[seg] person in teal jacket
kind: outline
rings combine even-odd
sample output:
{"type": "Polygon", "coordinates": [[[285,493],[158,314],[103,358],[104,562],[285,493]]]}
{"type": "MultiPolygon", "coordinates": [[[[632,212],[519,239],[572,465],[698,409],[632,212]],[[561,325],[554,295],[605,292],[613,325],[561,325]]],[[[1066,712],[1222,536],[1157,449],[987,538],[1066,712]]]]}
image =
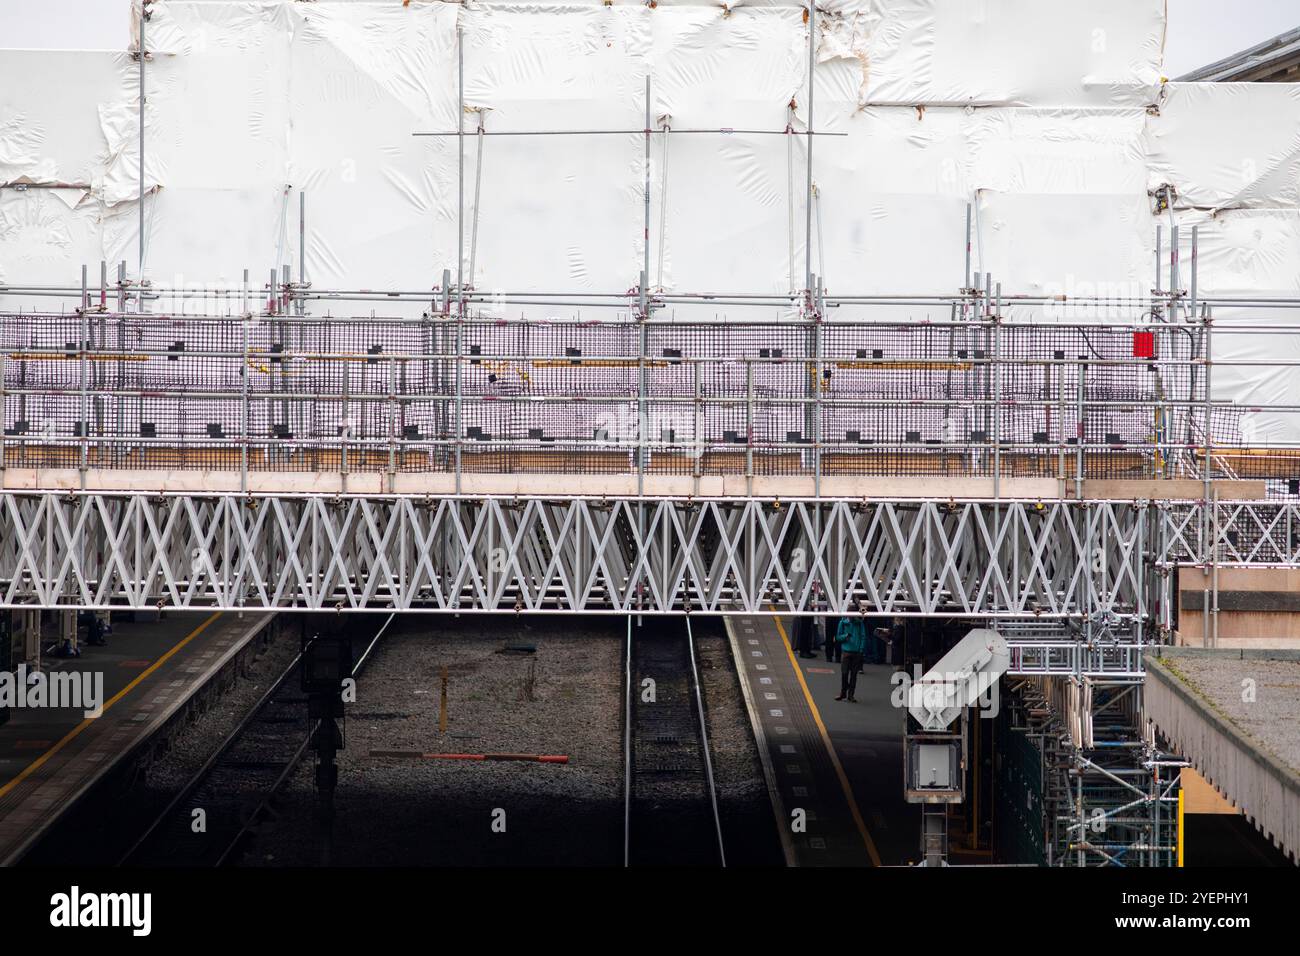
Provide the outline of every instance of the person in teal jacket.
{"type": "Polygon", "coordinates": [[[835,640],[842,648],[841,671],[841,693],[835,700],[846,700],[856,702],[855,694],[857,675],[862,666],[867,637],[865,622],[861,617],[845,616],[840,618],[835,640]]]}

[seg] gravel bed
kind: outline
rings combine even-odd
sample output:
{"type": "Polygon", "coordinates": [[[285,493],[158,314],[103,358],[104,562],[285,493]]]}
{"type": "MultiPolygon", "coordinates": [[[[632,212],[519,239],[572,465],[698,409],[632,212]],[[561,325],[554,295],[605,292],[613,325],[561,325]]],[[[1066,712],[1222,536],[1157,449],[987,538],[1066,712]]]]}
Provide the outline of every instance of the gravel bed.
{"type": "Polygon", "coordinates": [[[243,661],[234,667],[219,695],[200,713],[171,738],[164,753],[146,768],[143,784],[146,791],[161,791],[169,794],[185,784],[285,671],[299,651],[300,643],[296,632],[290,630],[278,638],[262,644],[268,631],[254,639],[259,645],[254,657],[243,661]]]}
{"type": "Polygon", "coordinates": [[[396,620],[358,681],[358,701],[349,706],[336,795],[332,842],[326,857],[315,816],[313,761],[305,761],[278,799],[273,817],[245,852],[244,865],[311,865],[327,860],[334,865],[607,865],[621,860],[623,792],[622,735],[622,656],[625,623],[619,618],[436,618],[396,620]],[[571,759],[567,765],[429,760],[373,757],[372,750],[440,752],[564,754],[571,759]],[[445,735],[439,731],[440,670],[448,670],[448,723],[445,735]],[[536,653],[503,653],[513,644],[533,644],[536,653]],[[493,832],[494,811],[505,812],[505,832],[493,832]]]}
{"type": "Polygon", "coordinates": [[[722,622],[718,619],[692,620],[702,692],[725,844],[729,866],[783,865],[784,861],[766,783],[730,647],[722,622]]]}

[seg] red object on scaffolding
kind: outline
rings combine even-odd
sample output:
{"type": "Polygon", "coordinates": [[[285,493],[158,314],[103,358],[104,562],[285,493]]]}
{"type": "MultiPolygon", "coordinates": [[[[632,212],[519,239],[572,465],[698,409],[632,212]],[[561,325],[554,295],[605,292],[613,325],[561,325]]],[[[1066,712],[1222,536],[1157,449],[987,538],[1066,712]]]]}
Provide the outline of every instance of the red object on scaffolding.
{"type": "Polygon", "coordinates": [[[1155,339],[1154,332],[1146,331],[1134,331],[1133,336],[1133,343],[1132,348],[1133,358],[1155,359],[1155,339]]]}

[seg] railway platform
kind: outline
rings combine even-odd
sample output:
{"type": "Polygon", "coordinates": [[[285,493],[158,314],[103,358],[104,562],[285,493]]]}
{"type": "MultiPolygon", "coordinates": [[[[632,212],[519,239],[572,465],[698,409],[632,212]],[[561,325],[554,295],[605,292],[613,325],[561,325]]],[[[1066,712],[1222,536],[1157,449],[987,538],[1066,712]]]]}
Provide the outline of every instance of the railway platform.
{"type": "Polygon", "coordinates": [[[14,865],[66,811],[180,711],[192,697],[270,623],[274,614],[206,614],[174,612],[155,621],[118,623],[107,647],[86,648],[80,658],[48,658],[41,668],[47,673],[70,671],[102,676],[102,714],[88,718],[80,708],[12,708],[7,722],[0,726],[0,865],[14,865]]]}
{"type": "Polygon", "coordinates": [[[812,659],[798,658],[790,644],[788,618],[767,615],[727,619],[727,628],[789,866],[875,866],[904,864],[916,856],[915,812],[902,797],[902,714],[890,705],[890,667],[868,665],[858,679],[857,703],[834,701],[839,689],[839,665],[827,662],[820,653],[812,659]],[[802,830],[795,825],[798,810],[802,810],[802,830]]]}

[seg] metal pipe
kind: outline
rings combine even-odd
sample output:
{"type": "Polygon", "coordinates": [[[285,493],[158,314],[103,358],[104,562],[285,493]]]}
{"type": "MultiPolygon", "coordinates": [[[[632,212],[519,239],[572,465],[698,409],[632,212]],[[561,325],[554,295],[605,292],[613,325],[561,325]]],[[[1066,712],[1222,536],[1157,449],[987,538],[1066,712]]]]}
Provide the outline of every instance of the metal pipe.
{"type": "Polygon", "coordinates": [[[1155,253],[1156,257],[1155,268],[1155,286],[1154,291],[1157,297],[1163,294],[1162,281],[1163,259],[1163,225],[1160,223],[1156,223],[1156,246],[1155,253]]]}
{"type": "Polygon", "coordinates": [[[972,206],[971,202],[966,202],[966,230],[965,253],[965,264],[963,293],[971,288],[971,268],[972,246],[972,206]]]}
{"type": "Polygon", "coordinates": [[[630,866],[630,842],[633,756],[632,755],[632,615],[627,616],[627,628],[624,663],[624,790],[624,842],[623,851],[625,868],[630,866]]]}
{"type": "MultiPolygon", "coordinates": [[[[569,130],[497,130],[485,132],[489,136],[597,136],[604,135],[617,136],[640,135],[643,131],[639,129],[573,129],[569,130]]],[[[697,134],[729,135],[787,135],[787,130],[720,128],[697,128],[673,130],[684,135],[697,134]]],[[[435,131],[433,132],[415,132],[410,135],[424,137],[457,137],[456,131],[435,131]]],[[[849,133],[824,131],[814,134],[819,136],[836,137],[847,137],[849,133]]]]}
{"type": "Polygon", "coordinates": [[[752,496],[753,490],[754,466],[754,417],[753,413],[754,397],[753,363],[746,358],[744,366],[745,370],[746,400],[745,404],[746,426],[746,496],[752,496]]]}
{"type": "Polygon", "coordinates": [[[1081,356],[1078,365],[1076,441],[1075,484],[1075,494],[1076,500],[1083,500],[1084,445],[1086,438],[1085,388],[1087,363],[1081,356]]]}
{"type": "Polygon", "coordinates": [[[471,229],[471,237],[469,267],[469,281],[472,288],[475,284],[477,239],[480,216],[480,205],[482,170],[484,142],[484,113],[480,110],[478,114],[479,121],[476,157],[474,199],[474,212],[471,229]]]}
{"type": "Polygon", "coordinates": [[[454,373],[455,395],[455,438],[454,457],[455,483],[456,493],[460,493],[462,485],[462,447],[464,434],[463,425],[463,399],[462,376],[464,337],[464,313],[458,313],[456,323],[456,347],[454,373]]]}
{"type": "Polygon", "coordinates": [[[1210,553],[1211,561],[1211,611],[1210,646],[1217,648],[1219,644],[1218,626],[1219,622],[1219,572],[1218,549],[1220,537],[1220,530],[1218,496],[1217,489],[1212,489],[1212,499],[1207,503],[1211,510],[1212,520],[1212,545],[1210,553]]]}
{"type": "Polygon", "coordinates": [[[640,282],[641,316],[643,320],[648,314],[646,287],[650,273],[650,213],[651,199],[650,172],[651,136],[651,79],[648,73],[644,78],[645,90],[645,116],[643,169],[644,175],[643,200],[644,206],[643,239],[643,261],[640,282]]]}
{"type": "Polygon", "coordinates": [[[397,465],[397,437],[398,417],[397,398],[396,363],[391,360],[388,363],[388,396],[387,400],[388,416],[388,453],[387,490],[390,494],[395,491],[395,476],[397,465]]]}
{"type": "Polygon", "coordinates": [[[1170,317],[1171,321],[1177,321],[1179,317],[1179,297],[1181,293],[1179,267],[1179,229],[1178,225],[1172,225],[1170,239],[1170,268],[1169,275],[1170,317]]]}
{"type": "Polygon", "coordinates": [[[457,292],[458,312],[463,319],[465,306],[463,273],[464,259],[464,73],[464,56],[463,29],[458,20],[456,29],[458,70],[458,128],[457,133],[458,155],[458,199],[457,222],[458,235],[457,258],[457,292]]]}
{"type": "MultiPolygon", "coordinates": [[[[649,453],[646,443],[646,433],[648,429],[647,332],[645,323],[650,311],[646,287],[648,282],[650,261],[649,253],[650,207],[651,203],[650,190],[651,79],[648,73],[644,78],[645,116],[644,138],[643,233],[643,264],[639,282],[640,307],[638,317],[640,324],[638,331],[638,426],[639,446],[637,458],[637,479],[638,495],[642,494],[649,453]]],[[[641,539],[644,540],[644,509],[638,506],[638,517],[641,539]]]]}
{"type": "Polygon", "coordinates": [[[78,341],[80,373],[80,385],[79,408],[80,420],[77,433],[80,440],[80,489],[85,492],[88,463],[89,441],[89,416],[88,393],[89,386],[88,375],[89,367],[88,363],[89,335],[87,314],[83,310],[80,314],[80,337],[78,341]]]}
{"type": "Polygon", "coordinates": [[[703,432],[704,428],[701,373],[702,366],[698,363],[693,364],[694,418],[693,434],[694,442],[694,463],[693,468],[694,478],[693,485],[695,494],[699,494],[705,445],[703,432]]]}
{"type": "Polygon", "coordinates": [[[1000,353],[1001,341],[1000,329],[1001,307],[1001,284],[998,283],[996,293],[997,297],[994,312],[994,324],[992,328],[992,346],[993,364],[992,368],[994,377],[992,414],[993,418],[993,476],[994,498],[1000,499],[1001,447],[1001,408],[1002,386],[1000,353]]]}
{"type": "MultiPolygon", "coordinates": [[[[811,329],[813,349],[812,401],[809,406],[813,421],[812,422],[814,493],[817,498],[821,498],[822,456],[822,431],[823,369],[822,364],[823,344],[821,332],[820,313],[814,311],[815,320],[811,329]]],[[[816,513],[816,530],[819,536],[821,513],[819,508],[816,513]]],[[[816,282],[819,298],[823,279],[818,275],[816,282]]]]}
{"type": "Polygon", "coordinates": [[[668,198],[667,190],[669,171],[669,137],[670,127],[664,122],[663,129],[662,174],[660,204],[660,231],[656,288],[661,295],[664,288],[663,276],[664,269],[666,234],[667,230],[668,198]]]}
{"type": "Polygon", "coordinates": [[[804,293],[806,297],[811,297],[812,289],[812,253],[811,249],[813,200],[813,139],[812,134],[814,119],[815,50],[816,42],[816,9],[815,0],[810,0],[808,7],[809,55],[808,76],[807,147],[806,190],[805,257],[805,278],[804,293]]]}
{"type": "MultiPolygon", "coordinates": [[[[250,413],[249,404],[249,375],[251,367],[249,325],[251,317],[246,309],[241,322],[243,354],[241,369],[240,458],[240,493],[248,494],[248,486],[250,413]]],[[[248,270],[244,269],[244,277],[247,285],[248,270]]]]}
{"type": "Polygon", "coordinates": [[[351,404],[349,399],[350,387],[350,366],[346,364],[342,368],[343,414],[343,422],[341,438],[340,464],[341,476],[341,487],[346,493],[349,468],[349,446],[352,436],[351,404]]]}
{"type": "MultiPolygon", "coordinates": [[[[576,360],[553,354],[497,354],[475,353],[475,359],[527,363],[588,364],[624,363],[631,368],[638,359],[630,354],[586,355],[576,360]]],[[[946,398],[908,398],[869,399],[822,398],[823,403],[855,407],[947,406],[946,398]]],[[[175,357],[175,352],[155,349],[103,349],[97,349],[93,360],[101,362],[152,357],[175,357]]],[[[299,360],[354,362],[374,361],[369,353],[337,352],[327,353],[289,350],[285,354],[299,360]]],[[[1216,367],[1232,368],[1241,367],[1300,368],[1300,361],[1215,360],[1216,367]]],[[[1285,403],[1264,403],[1238,407],[1228,400],[1218,400],[1215,405],[1249,411],[1300,411],[1300,405],[1285,403]]],[[[740,363],[740,357],[722,355],[673,358],[672,363],[725,365],[740,363]]],[[[850,362],[834,360],[836,365],[866,368],[877,366],[889,370],[899,365],[900,360],[880,359],[861,359],[850,362]]],[[[1146,361],[1081,359],[1098,368],[1150,368],[1146,361]]],[[[61,357],[66,350],[60,347],[28,348],[19,354],[33,360],[61,357]]],[[[387,353],[385,357],[406,363],[437,362],[440,356],[421,353],[387,353]]],[[[1003,366],[1050,366],[1076,365],[1078,361],[1036,359],[1027,361],[1000,361],[1003,366]]],[[[1089,402],[1092,408],[1131,408],[1143,399],[1096,399],[1089,402]]],[[[1005,405],[1026,408],[1051,407],[1051,400],[1039,398],[1004,399],[1005,405]]],[[[239,359],[240,350],[223,349],[194,352],[205,357],[239,359]]],[[[918,366],[932,366],[933,371],[944,371],[945,360],[936,358],[902,360],[918,366]]],[[[995,365],[991,359],[959,359],[964,369],[987,369],[995,365]]],[[[1172,407],[1204,405],[1204,398],[1170,399],[1166,403],[1172,407]]],[[[1203,361],[1178,360],[1166,363],[1168,367],[1177,368],[1203,366],[1203,361]]],[[[991,397],[963,399],[968,405],[991,407],[996,401],[991,397]]],[[[763,365],[783,365],[789,360],[755,358],[753,362],[763,365]]],[[[801,403],[812,399],[793,396],[778,398],[780,403],[801,403]]],[[[681,400],[673,395],[655,396],[656,401],[681,400]]],[[[651,364],[665,365],[665,360],[646,357],[651,364]]],[[[276,316],[278,325],[295,328],[280,317],[276,316]]],[[[529,396],[530,401],[546,400],[546,396],[529,396]]],[[[496,400],[510,400],[513,396],[503,395],[496,400]]],[[[166,390],[154,390],[155,394],[167,394],[166,390]]]]}
{"type": "Polygon", "coordinates": [[[306,289],[305,270],[305,190],[299,190],[300,202],[300,228],[299,271],[298,296],[296,304],[296,311],[299,316],[305,315],[305,300],[300,296],[306,289]]]}
{"type": "Polygon", "coordinates": [[[788,287],[792,296],[796,294],[797,289],[795,275],[795,232],[794,167],[794,128],[795,112],[793,104],[787,107],[788,112],[787,135],[787,174],[788,186],[787,201],[788,223],[788,261],[789,275],[788,287]]]}
{"type": "MultiPolygon", "coordinates": [[[[148,8],[151,0],[141,0],[141,11],[139,33],[139,110],[138,114],[139,138],[138,243],[138,263],[140,282],[144,283],[145,253],[145,216],[144,211],[145,189],[145,121],[146,81],[145,65],[147,53],[146,40],[146,23],[150,16],[148,8]]],[[[143,294],[138,301],[138,311],[143,312],[143,294]]]]}
{"type": "MultiPolygon", "coordinates": [[[[969,302],[970,294],[920,294],[858,295],[848,293],[826,297],[827,308],[850,306],[946,306],[969,302]]],[[[1150,297],[1051,296],[1004,293],[1005,303],[1023,306],[1049,305],[1055,308],[1125,307],[1146,312],[1152,303],[1150,297]]],[[[688,303],[745,305],[752,307],[787,307],[799,297],[797,293],[747,293],[698,292],[676,293],[662,297],[662,301],[688,303]]],[[[521,295],[556,305],[571,304],[587,306],[590,299],[618,299],[618,307],[626,307],[627,291],[592,292],[494,291],[490,293],[467,293],[466,300],[484,302],[501,297],[508,301],[518,301],[521,295]]],[[[429,290],[318,289],[307,298],[347,301],[428,301],[429,290]]],[[[1300,309],[1300,299],[1287,297],[1203,296],[1198,293],[1198,302],[1220,307],[1286,309],[1300,309]]],[[[154,291],[169,298],[228,298],[240,295],[239,287],[218,287],[201,291],[186,290],[182,288],[142,286],[123,277],[122,286],[128,292],[154,291]]],[[[80,291],[77,286],[8,285],[0,282],[0,293],[17,296],[71,296],[80,291]]],[[[1086,324],[1090,327],[1116,327],[1115,323],[1088,322],[1077,320],[1070,325],[1086,324]]],[[[320,320],[345,321],[346,317],[320,316],[320,320]]],[[[927,324],[943,324],[940,320],[926,319],[927,324]]],[[[1268,327],[1296,329],[1294,325],[1268,327]]],[[[1168,293],[1161,293],[1162,302],[1170,297],[1168,293]]]]}
{"type": "Polygon", "coordinates": [[[7,406],[6,391],[7,371],[5,367],[7,356],[6,350],[0,349],[0,489],[5,488],[4,475],[6,463],[6,452],[5,445],[6,427],[8,420],[6,413],[7,406]]]}

